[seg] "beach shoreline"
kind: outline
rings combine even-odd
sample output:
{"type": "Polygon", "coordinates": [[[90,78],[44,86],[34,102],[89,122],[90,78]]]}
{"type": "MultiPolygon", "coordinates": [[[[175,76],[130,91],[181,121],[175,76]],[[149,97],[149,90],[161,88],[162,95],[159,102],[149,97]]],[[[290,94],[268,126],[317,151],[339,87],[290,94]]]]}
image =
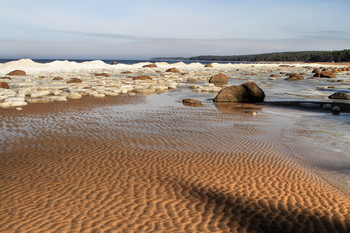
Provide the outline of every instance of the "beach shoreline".
{"type": "MultiPolygon", "coordinates": [[[[0,109],[2,139],[0,150],[1,192],[0,230],[12,232],[91,232],[95,231],[112,232],[300,232],[346,232],[350,230],[350,187],[348,166],[350,161],[346,153],[347,143],[347,108],[338,116],[333,116],[329,110],[320,107],[317,111],[299,106],[300,102],[289,99],[282,107],[271,105],[276,99],[268,100],[266,104],[238,103],[213,103],[212,98],[217,93],[216,86],[207,84],[208,77],[220,71],[230,74],[232,82],[244,82],[251,79],[256,80],[269,94],[276,89],[272,84],[285,85],[285,80],[270,80],[270,74],[282,71],[278,65],[214,65],[214,69],[209,69],[200,64],[193,65],[157,63],[157,69],[142,68],[144,64],[131,65],[111,68],[99,62],[91,62],[80,66],[69,63],[56,69],[27,66],[28,76],[10,78],[9,83],[20,95],[25,88],[31,91],[22,98],[29,102],[33,99],[49,99],[52,94],[33,97],[31,94],[53,89],[61,91],[57,95],[80,93],[82,98],[59,102],[53,101],[30,103],[24,106],[0,109]],[[92,95],[107,93],[124,85],[129,87],[127,93],[99,98],[92,95]],[[200,107],[184,106],[181,101],[186,98],[195,98],[203,101],[200,107]],[[143,81],[132,80],[136,75],[150,75],[154,80],[143,81]],[[68,80],[79,75],[83,83],[73,84],[64,84],[68,80]],[[165,70],[175,65],[182,73],[170,73],[165,70]],[[59,74],[65,79],[53,83],[52,78],[59,74]],[[110,73],[110,77],[94,76],[98,72],[110,73]],[[129,69],[132,74],[120,74],[129,69]],[[297,108],[285,107],[287,103],[297,108]],[[194,83],[188,81],[195,77],[194,83]]],[[[302,97],[301,102],[321,102],[325,100],[302,97]]],[[[310,70],[301,64],[296,68],[298,72],[310,70]]],[[[15,67],[11,66],[0,71],[4,73],[15,67]]],[[[301,85],[289,84],[300,90],[301,85]]]]}

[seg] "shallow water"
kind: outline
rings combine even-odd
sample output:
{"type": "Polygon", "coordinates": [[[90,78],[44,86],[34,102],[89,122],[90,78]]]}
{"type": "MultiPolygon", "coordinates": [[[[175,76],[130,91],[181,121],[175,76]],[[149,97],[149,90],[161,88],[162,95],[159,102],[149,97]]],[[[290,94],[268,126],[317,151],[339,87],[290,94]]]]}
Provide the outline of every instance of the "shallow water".
{"type": "Polygon", "coordinates": [[[258,231],[262,232],[281,231],[287,228],[297,232],[338,228],[346,232],[348,225],[349,196],[343,194],[347,187],[338,184],[347,178],[343,165],[348,167],[350,159],[344,156],[347,137],[333,148],[324,142],[344,136],[348,126],[348,115],[332,116],[327,114],[250,104],[212,104],[213,93],[193,93],[187,87],[157,95],[136,96],[120,100],[121,96],[107,99],[109,104],[96,104],[91,107],[82,101],[71,105],[58,103],[32,105],[40,109],[29,114],[23,111],[2,115],[0,130],[6,135],[2,142],[1,158],[5,165],[2,174],[4,185],[0,188],[3,193],[0,223],[0,229],[22,232],[52,232],[56,231],[87,232],[101,230],[136,232],[218,232],[222,231],[241,232],[258,231]],[[183,106],[181,99],[189,97],[203,101],[203,107],[183,106]],[[313,153],[313,148],[338,149],[338,154],[313,153]],[[318,126],[318,132],[311,131],[318,126]]]}

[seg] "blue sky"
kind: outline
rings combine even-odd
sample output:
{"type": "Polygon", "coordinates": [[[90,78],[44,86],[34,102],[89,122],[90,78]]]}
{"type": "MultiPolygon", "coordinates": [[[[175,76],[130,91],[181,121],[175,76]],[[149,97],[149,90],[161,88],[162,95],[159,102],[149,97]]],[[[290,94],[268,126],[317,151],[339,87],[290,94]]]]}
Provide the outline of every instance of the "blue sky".
{"type": "Polygon", "coordinates": [[[233,0],[122,0],[0,0],[0,58],[58,58],[145,59],[158,56],[234,55],[282,51],[329,50],[350,49],[350,0],[295,0],[291,1],[275,0],[243,0],[239,1],[233,0]]]}

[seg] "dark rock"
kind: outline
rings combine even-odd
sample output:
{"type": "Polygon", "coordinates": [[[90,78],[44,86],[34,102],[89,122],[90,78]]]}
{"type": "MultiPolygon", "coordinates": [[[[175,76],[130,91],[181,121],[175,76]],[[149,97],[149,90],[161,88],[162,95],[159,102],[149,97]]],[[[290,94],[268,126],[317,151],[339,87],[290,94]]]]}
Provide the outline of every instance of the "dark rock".
{"type": "Polygon", "coordinates": [[[264,100],[265,96],[265,94],[261,88],[257,86],[254,82],[248,82],[238,86],[230,86],[225,88],[220,91],[214,99],[214,102],[260,102],[264,100]]]}
{"type": "Polygon", "coordinates": [[[337,92],[333,94],[328,97],[330,99],[337,99],[350,100],[350,94],[349,94],[342,92],[337,92]]]}
{"type": "Polygon", "coordinates": [[[26,72],[22,70],[16,70],[12,71],[6,75],[13,76],[26,76],[26,72]]]}
{"type": "Polygon", "coordinates": [[[62,80],[65,78],[60,77],[56,77],[52,79],[56,81],[62,80]]]}
{"type": "Polygon", "coordinates": [[[329,71],[323,71],[321,72],[315,73],[314,77],[329,78],[336,78],[336,75],[329,71]]]}
{"type": "Polygon", "coordinates": [[[67,84],[72,83],[82,83],[82,80],[77,78],[73,78],[66,82],[67,84]]]}
{"type": "Polygon", "coordinates": [[[279,74],[271,74],[270,77],[281,77],[281,75],[279,74]]]}
{"type": "Polygon", "coordinates": [[[119,63],[117,62],[112,62],[111,64],[113,65],[117,65],[119,63]]]}
{"type": "Polygon", "coordinates": [[[264,100],[265,96],[265,94],[263,90],[257,85],[253,82],[248,82],[241,85],[242,86],[247,90],[249,98],[249,101],[254,102],[260,102],[264,100]]]}
{"type": "Polygon", "coordinates": [[[176,68],[170,68],[165,71],[167,72],[180,73],[180,71],[176,68]]]}
{"type": "Polygon", "coordinates": [[[105,73],[96,73],[93,75],[98,76],[105,77],[109,77],[109,74],[105,73]]]}
{"type": "Polygon", "coordinates": [[[334,106],[332,109],[332,114],[335,115],[339,115],[341,111],[341,108],[338,106],[334,106]]]}
{"type": "Polygon", "coordinates": [[[230,86],[225,88],[220,91],[214,99],[214,102],[244,102],[249,100],[249,96],[247,90],[241,85],[239,86],[230,86]]]}
{"type": "Polygon", "coordinates": [[[132,78],[132,80],[151,80],[153,79],[149,76],[143,75],[141,76],[137,76],[132,78]]]}
{"type": "Polygon", "coordinates": [[[125,72],[121,72],[121,74],[131,74],[133,72],[129,71],[123,71],[125,72]]]}
{"type": "Polygon", "coordinates": [[[288,75],[290,76],[284,80],[290,81],[303,80],[304,78],[302,75],[294,73],[292,73],[288,75]]]}
{"type": "Polygon", "coordinates": [[[209,83],[227,84],[228,82],[228,77],[224,74],[220,73],[218,74],[217,74],[213,76],[209,79],[209,83]]]}
{"type": "Polygon", "coordinates": [[[197,82],[197,79],[193,78],[188,78],[187,81],[187,83],[193,83],[197,82]]]}
{"type": "Polygon", "coordinates": [[[212,68],[214,66],[211,64],[207,64],[203,67],[212,68]]]}
{"type": "Polygon", "coordinates": [[[149,65],[144,65],[143,68],[157,68],[157,65],[155,64],[147,64],[149,65]]]}
{"type": "Polygon", "coordinates": [[[200,100],[190,99],[183,99],[182,102],[184,105],[189,106],[198,107],[203,106],[200,100]]]}
{"type": "Polygon", "coordinates": [[[9,89],[10,89],[10,88],[7,82],[0,82],[0,88],[9,89]]]}

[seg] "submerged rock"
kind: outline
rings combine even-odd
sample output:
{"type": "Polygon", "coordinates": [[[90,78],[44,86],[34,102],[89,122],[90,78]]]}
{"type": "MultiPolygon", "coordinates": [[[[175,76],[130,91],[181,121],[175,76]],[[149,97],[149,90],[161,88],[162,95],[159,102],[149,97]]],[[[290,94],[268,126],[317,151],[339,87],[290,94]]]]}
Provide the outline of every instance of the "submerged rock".
{"type": "Polygon", "coordinates": [[[334,106],[332,109],[332,114],[335,115],[339,115],[341,111],[340,107],[338,106],[334,106]]]}
{"type": "Polygon", "coordinates": [[[201,101],[199,100],[192,99],[188,98],[190,99],[183,99],[182,102],[185,106],[189,106],[198,107],[203,106],[201,101]]]}

